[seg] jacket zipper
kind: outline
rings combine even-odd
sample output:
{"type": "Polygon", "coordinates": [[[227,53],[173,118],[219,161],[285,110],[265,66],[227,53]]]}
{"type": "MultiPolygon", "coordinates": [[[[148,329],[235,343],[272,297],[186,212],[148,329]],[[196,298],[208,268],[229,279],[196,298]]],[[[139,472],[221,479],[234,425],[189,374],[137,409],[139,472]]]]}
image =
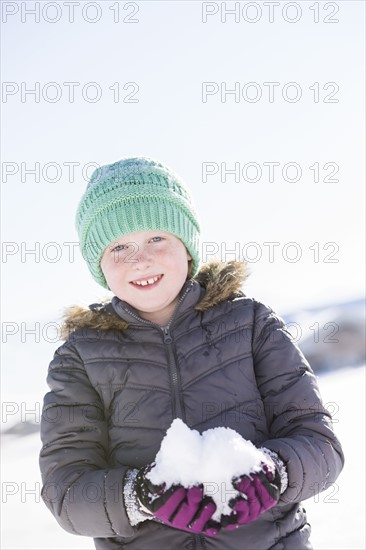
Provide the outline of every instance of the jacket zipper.
{"type": "Polygon", "coordinates": [[[201,535],[199,535],[199,544],[200,548],[202,548],[204,550],[206,549],[206,545],[204,537],[201,535]]]}
{"type": "MultiPolygon", "coordinates": [[[[176,362],[172,343],[173,339],[170,332],[170,328],[182,301],[191,289],[193,284],[191,283],[179,300],[173,315],[166,326],[162,326],[142,318],[133,313],[132,311],[127,308],[123,307],[123,309],[140,322],[158,327],[163,333],[163,340],[167,350],[168,356],[168,361],[173,397],[173,417],[176,418],[177,416],[183,420],[186,420],[183,416],[183,408],[179,390],[180,390],[180,386],[179,373],[176,362]]],[[[194,535],[193,538],[195,547],[199,546],[199,548],[204,549],[206,548],[204,537],[200,535],[194,535]]]]}
{"type": "Polygon", "coordinates": [[[170,328],[179,308],[185,297],[191,289],[194,283],[191,283],[180,298],[174,312],[167,325],[163,326],[163,327],[151,321],[139,317],[127,308],[122,308],[140,322],[158,327],[163,333],[163,341],[166,347],[168,358],[168,364],[172,390],[173,416],[174,418],[178,417],[184,420],[183,415],[183,408],[180,393],[180,384],[179,373],[174,353],[173,343],[173,339],[170,332],[170,328]]]}

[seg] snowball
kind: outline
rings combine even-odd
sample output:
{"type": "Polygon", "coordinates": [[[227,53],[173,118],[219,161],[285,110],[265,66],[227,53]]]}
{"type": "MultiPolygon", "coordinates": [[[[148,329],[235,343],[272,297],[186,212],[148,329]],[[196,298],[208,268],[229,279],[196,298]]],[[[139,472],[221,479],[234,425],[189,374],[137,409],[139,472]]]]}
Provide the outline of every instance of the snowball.
{"type": "Polygon", "coordinates": [[[229,428],[221,427],[210,429],[201,434],[196,430],[191,430],[182,420],[177,418],[173,421],[164,438],[155,459],[156,466],[151,470],[147,476],[154,484],[159,485],[165,483],[167,489],[174,484],[179,484],[187,488],[197,485],[203,484],[205,494],[213,499],[217,508],[212,518],[219,521],[221,514],[228,514],[232,512],[227,503],[239,493],[232,487],[232,479],[244,475],[260,471],[262,461],[266,461],[265,455],[250,442],[246,440],[235,431],[229,428]]]}

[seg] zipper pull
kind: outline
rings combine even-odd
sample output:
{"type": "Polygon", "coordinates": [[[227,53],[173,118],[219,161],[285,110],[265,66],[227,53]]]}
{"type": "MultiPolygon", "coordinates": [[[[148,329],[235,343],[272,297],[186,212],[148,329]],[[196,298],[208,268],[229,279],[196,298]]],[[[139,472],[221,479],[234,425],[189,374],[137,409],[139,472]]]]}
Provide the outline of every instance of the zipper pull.
{"type": "Polygon", "coordinates": [[[167,326],[163,328],[164,338],[164,343],[169,344],[172,342],[172,338],[169,332],[169,327],[167,326]]]}

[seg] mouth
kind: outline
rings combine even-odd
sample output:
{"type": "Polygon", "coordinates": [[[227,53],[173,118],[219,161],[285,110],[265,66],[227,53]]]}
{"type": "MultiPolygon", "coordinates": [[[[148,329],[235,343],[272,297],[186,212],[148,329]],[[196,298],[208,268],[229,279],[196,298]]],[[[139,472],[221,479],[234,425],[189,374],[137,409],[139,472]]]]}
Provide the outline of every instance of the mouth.
{"type": "Polygon", "coordinates": [[[140,279],[133,281],[129,283],[136,288],[142,289],[146,289],[154,287],[158,285],[160,281],[163,277],[163,274],[159,274],[145,279],[140,279]]]}

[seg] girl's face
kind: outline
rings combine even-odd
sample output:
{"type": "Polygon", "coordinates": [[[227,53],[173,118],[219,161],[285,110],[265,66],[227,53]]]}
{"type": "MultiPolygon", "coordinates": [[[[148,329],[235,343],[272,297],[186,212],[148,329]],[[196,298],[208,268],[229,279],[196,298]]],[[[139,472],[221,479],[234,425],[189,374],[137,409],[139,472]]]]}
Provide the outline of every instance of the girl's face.
{"type": "Polygon", "coordinates": [[[172,315],[178,300],[179,293],[187,277],[188,269],[188,260],[192,259],[182,241],[173,234],[158,230],[154,231],[149,230],[136,232],[125,235],[109,244],[103,254],[101,261],[101,268],[110,289],[117,297],[133,306],[139,313],[141,317],[161,325],[167,324],[172,315]]]}

